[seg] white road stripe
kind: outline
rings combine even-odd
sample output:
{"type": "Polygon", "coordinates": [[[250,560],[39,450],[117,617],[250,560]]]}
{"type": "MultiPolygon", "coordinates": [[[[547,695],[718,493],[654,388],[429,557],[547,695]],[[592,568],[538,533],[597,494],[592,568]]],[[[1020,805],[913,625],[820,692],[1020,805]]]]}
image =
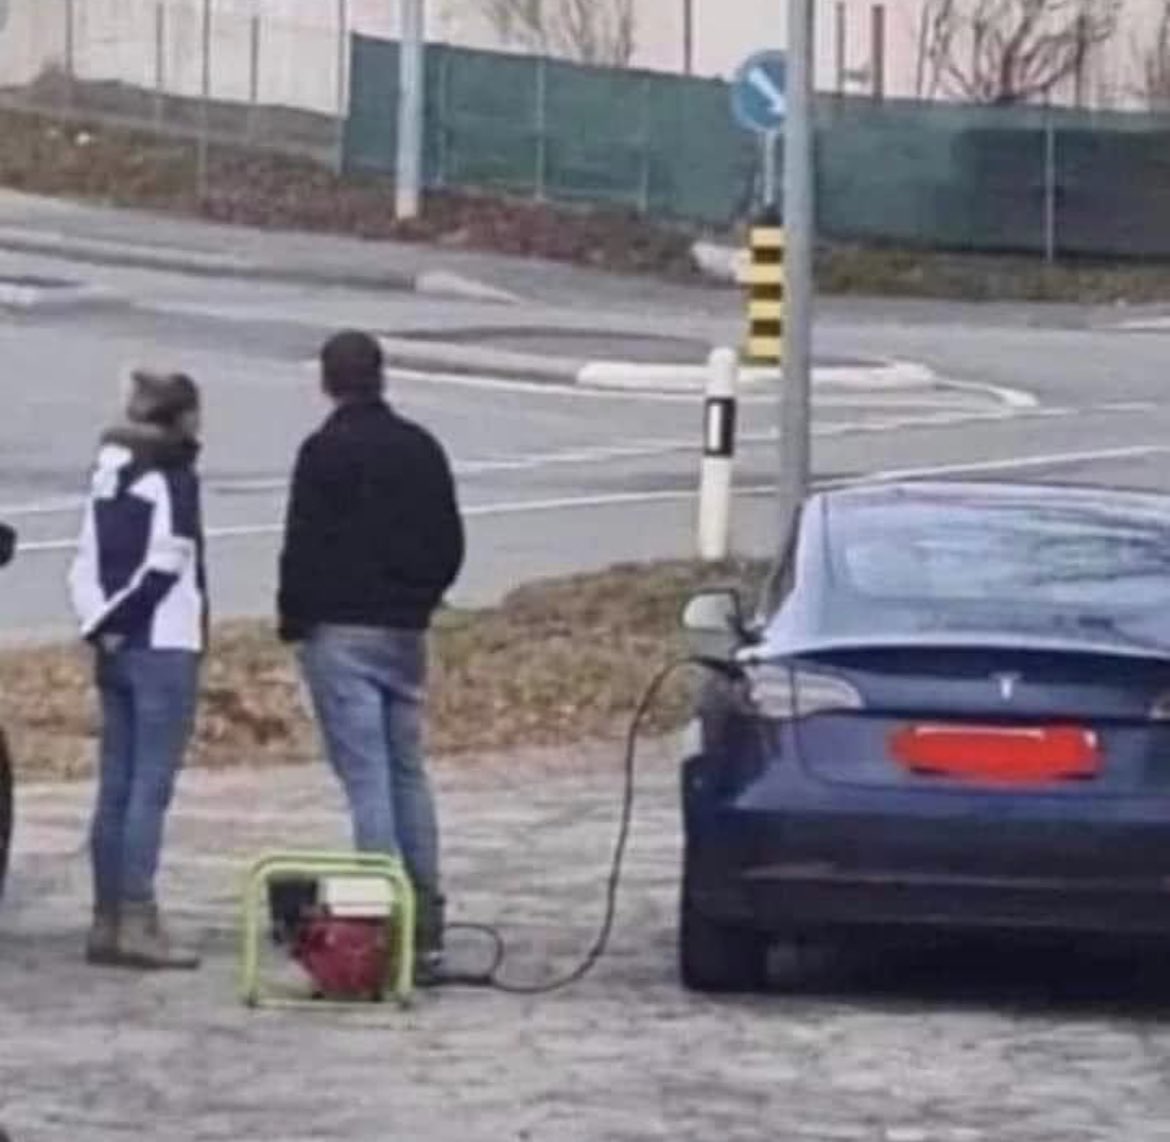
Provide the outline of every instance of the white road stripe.
{"type": "MultiPolygon", "coordinates": [[[[847,477],[815,481],[818,488],[853,486],[869,483],[967,475],[991,474],[1108,460],[1141,458],[1170,452],[1170,445],[1139,445],[1112,449],[1067,452],[889,470],[847,477]]],[[[643,492],[637,491],[510,501],[472,505],[464,508],[463,513],[468,518],[502,517],[694,500],[696,493],[692,488],[643,492]]],[[[206,536],[211,540],[257,537],[282,534],[283,524],[273,523],[209,528],[206,536]]],[[[27,543],[22,549],[26,553],[46,553],[72,551],[76,541],[71,538],[27,543]]],[[[769,483],[741,486],[736,490],[740,496],[768,495],[776,489],[769,483]]]]}
{"type": "MultiPolygon", "coordinates": [[[[644,458],[697,451],[695,438],[648,438],[617,444],[579,447],[550,452],[510,455],[454,462],[455,475],[465,477],[501,472],[535,470],[546,467],[609,463],[615,460],[644,458]]],[[[994,423],[1029,418],[1061,418],[1092,412],[1142,412],[1160,407],[1150,402],[1121,402],[1082,409],[1067,407],[1038,408],[1024,412],[1005,410],[935,412],[912,416],[879,417],[861,421],[848,421],[814,426],[813,436],[828,439],[917,428],[951,427],[974,423],[994,423]]],[[[16,519],[72,513],[84,505],[81,497],[62,497],[0,506],[0,519],[16,519]]],[[[289,485],[286,477],[256,479],[206,480],[207,492],[213,495],[283,493],[289,485]]],[[[774,430],[742,434],[737,442],[740,448],[771,446],[778,438],[774,430]]]]}

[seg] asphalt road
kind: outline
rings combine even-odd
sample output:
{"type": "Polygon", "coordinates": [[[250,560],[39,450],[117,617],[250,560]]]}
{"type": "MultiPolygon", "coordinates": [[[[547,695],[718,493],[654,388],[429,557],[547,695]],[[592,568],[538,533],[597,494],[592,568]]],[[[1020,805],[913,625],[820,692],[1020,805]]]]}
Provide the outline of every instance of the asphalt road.
{"type": "MultiPolygon", "coordinates": [[[[352,323],[389,335],[422,328],[451,332],[519,320],[536,330],[525,339],[539,349],[541,325],[549,329],[548,351],[558,352],[566,325],[596,329],[631,316],[607,310],[608,300],[583,297],[574,305],[507,307],[402,294],[188,277],[172,273],[77,265],[41,257],[2,255],[0,275],[38,274],[94,284],[118,293],[117,305],[0,313],[0,513],[21,525],[26,547],[0,595],[0,630],[8,639],[63,634],[70,628],[62,584],[96,432],[114,413],[120,372],[136,362],[183,367],[199,378],[207,393],[207,445],[204,458],[217,606],[222,616],[269,612],[276,538],[289,466],[298,441],[325,413],[311,357],[328,331],[352,323]]],[[[1041,310],[980,313],[944,306],[825,305],[816,339],[820,357],[925,362],[945,379],[1025,390],[1039,398],[1035,408],[1006,408],[984,393],[921,391],[868,392],[825,386],[816,395],[814,464],[821,481],[901,471],[1102,480],[1161,487],[1170,479],[1164,448],[1169,410],[1161,395],[1167,332],[1131,333],[1041,310]]],[[[639,558],[685,555],[693,548],[692,496],[698,463],[699,402],[697,397],[590,393],[491,379],[396,373],[391,379],[393,400],[438,432],[455,460],[471,531],[471,556],[455,602],[490,601],[522,579],[639,558]]],[[[745,403],[737,477],[736,543],[745,551],[768,552],[774,540],[766,491],[776,466],[773,401],[759,393],[745,403]]],[[[733,344],[740,328],[733,295],[696,292],[694,311],[672,310],[670,328],[733,344]]],[[[663,329],[663,313],[651,307],[641,316],[648,328],[663,329]]]]}

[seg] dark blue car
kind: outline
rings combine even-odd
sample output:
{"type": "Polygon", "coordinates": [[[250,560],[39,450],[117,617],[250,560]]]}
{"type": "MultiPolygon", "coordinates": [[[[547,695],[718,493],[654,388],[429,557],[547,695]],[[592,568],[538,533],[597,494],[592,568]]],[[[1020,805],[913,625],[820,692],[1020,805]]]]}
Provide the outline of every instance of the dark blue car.
{"type": "Polygon", "coordinates": [[[1020,485],[915,482],[851,487],[816,495],[805,504],[791,551],[781,562],[758,620],[747,620],[734,593],[715,592],[692,599],[684,619],[699,652],[719,662],[699,706],[701,741],[683,773],[685,852],[679,940],[682,981],[701,991],[746,991],[763,987],[772,944],[937,929],[1124,935],[1131,939],[1170,936],[1170,497],[1118,490],[1020,485]]]}

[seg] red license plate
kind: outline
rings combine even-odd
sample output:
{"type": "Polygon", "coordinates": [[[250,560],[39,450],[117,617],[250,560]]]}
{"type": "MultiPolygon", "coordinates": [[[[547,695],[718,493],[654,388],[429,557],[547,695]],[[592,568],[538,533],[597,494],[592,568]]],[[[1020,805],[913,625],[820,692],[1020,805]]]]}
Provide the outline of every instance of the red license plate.
{"type": "Polygon", "coordinates": [[[1093,731],[1073,726],[1056,726],[1031,728],[940,725],[912,725],[904,728],[890,737],[891,754],[905,769],[918,774],[1000,784],[1028,784],[1093,778],[1100,771],[1100,748],[1097,736],[1093,731]]]}

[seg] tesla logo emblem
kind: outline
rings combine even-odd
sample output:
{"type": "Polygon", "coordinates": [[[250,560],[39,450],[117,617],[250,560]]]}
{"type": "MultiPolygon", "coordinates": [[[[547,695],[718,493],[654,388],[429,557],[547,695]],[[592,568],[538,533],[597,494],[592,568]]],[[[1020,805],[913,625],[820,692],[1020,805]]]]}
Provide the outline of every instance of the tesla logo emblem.
{"type": "Polygon", "coordinates": [[[1005,701],[1011,701],[1015,694],[1016,687],[1021,680],[1021,675],[1014,673],[996,674],[994,678],[998,685],[1001,697],[1005,701]]]}

